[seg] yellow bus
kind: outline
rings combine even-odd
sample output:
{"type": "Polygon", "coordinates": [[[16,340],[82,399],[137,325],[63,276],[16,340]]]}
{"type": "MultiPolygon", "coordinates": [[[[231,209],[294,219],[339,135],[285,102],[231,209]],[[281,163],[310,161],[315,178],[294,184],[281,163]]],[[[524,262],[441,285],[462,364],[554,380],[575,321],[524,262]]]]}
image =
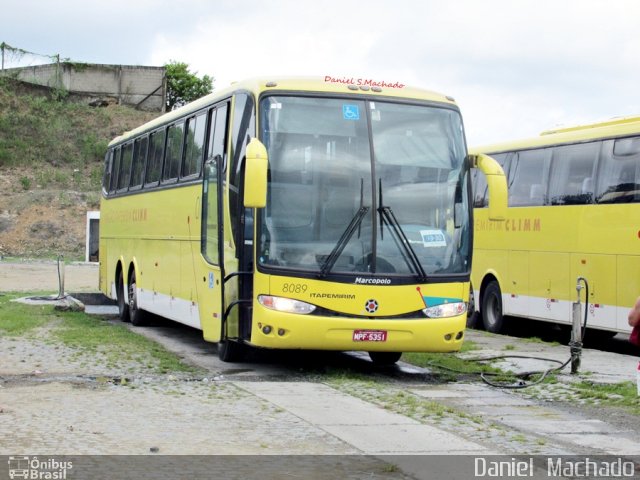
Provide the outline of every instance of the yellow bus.
{"type": "Polygon", "coordinates": [[[250,79],[209,95],[158,118],[111,141],[105,160],[100,233],[100,287],[103,293],[117,301],[121,318],[139,326],[148,311],[201,330],[206,341],[217,342],[219,357],[226,362],[240,359],[247,345],[275,349],[368,350],[374,363],[394,363],[404,351],[457,351],[464,338],[472,249],[470,167],[476,165],[487,173],[497,200],[490,202],[497,219],[506,200],[506,183],[500,167],[486,155],[467,156],[460,111],[451,97],[396,84],[363,79],[326,77],[313,79],[250,79]]]}
{"type": "Polygon", "coordinates": [[[475,237],[472,279],[474,304],[487,331],[498,332],[503,326],[505,316],[525,317],[560,324],[571,324],[571,307],[578,297],[576,287],[579,277],[585,278],[588,285],[588,303],[584,291],[580,293],[584,308],[588,308],[587,324],[605,337],[628,331],[627,314],[640,292],[640,116],[547,131],[536,138],[473,149],[489,154],[502,165],[508,180],[508,214],[505,222],[487,222],[485,183],[482,176],[476,175],[474,187],[475,237]]]}

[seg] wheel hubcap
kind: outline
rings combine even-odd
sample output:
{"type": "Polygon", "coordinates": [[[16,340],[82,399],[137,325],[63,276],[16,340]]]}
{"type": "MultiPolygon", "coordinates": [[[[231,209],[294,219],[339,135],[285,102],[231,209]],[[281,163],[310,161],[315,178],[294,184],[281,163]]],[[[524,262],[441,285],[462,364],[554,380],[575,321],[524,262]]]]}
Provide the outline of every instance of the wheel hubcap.
{"type": "Polygon", "coordinates": [[[130,308],[135,309],[136,307],[136,296],[135,298],[136,292],[136,287],[135,283],[134,283],[129,286],[129,304],[130,308]]]}

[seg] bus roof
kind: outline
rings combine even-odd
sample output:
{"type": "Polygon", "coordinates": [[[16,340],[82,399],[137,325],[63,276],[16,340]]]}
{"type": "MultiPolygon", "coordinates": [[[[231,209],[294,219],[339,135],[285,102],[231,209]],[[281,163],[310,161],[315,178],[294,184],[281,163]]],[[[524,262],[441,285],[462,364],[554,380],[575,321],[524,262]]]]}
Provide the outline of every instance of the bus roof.
{"type": "Polygon", "coordinates": [[[640,116],[632,116],[628,117],[619,117],[596,123],[565,127],[543,131],[538,137],[480,146],[470,148],[470,153],[496,153],[514,151],[537,147],[541,147],[584,142],[597,139],[623,137],[640,133],[640,116]]]}
{"type": "Polygon", "coordinates": [[[451,97],[431,91],[407,86],[400,82],[379,81],[366,78],[324,76],[326,77],[259,77],[233,83],[227,87],[213,92],[180,108],[164,114],[144,124],[113,139],[109,145],[116,144],[145,131],[151,130],[200,110],[208,105],[228,97],[238,91],[248,91],[253,93],[257,96],[266,91],[306,92],[367,95],[371,97],[413,99],[455,105],[455,100],[451,97]]]}

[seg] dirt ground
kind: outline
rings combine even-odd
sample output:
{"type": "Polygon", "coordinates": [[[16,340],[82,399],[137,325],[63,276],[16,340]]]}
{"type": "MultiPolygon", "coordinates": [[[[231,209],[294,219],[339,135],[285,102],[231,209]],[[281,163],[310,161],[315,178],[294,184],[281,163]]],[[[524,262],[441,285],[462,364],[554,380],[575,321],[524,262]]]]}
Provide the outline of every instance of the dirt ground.
{"type": "MultiPolygon", "coordinates": [[[[0,261],[0,292],[18,292],[22,291],[58,293],[60,288],[60,278],[63,274],[59,274],[58,262],[18,262],[0,261]]],[[[67,265],[62,269],[64,278],[64,293],[81,292],[98,292],[98,263],[72,263],[67,265]]]]}
{"type": "Polygon", "coordinates": [[[30,192],[12,192],[4,187],[8,176],[0,173],[0,182],[4,192],[0,197],[0,255],[23,256],[48,256],[62,254],[72,258],[81,258],[85,249],[86,223],[86,211],[97,209],[96,201],[88,199],[87,194],[76,192],[67,192],[63,194],[54,190],[41,190],[30,192]]]}

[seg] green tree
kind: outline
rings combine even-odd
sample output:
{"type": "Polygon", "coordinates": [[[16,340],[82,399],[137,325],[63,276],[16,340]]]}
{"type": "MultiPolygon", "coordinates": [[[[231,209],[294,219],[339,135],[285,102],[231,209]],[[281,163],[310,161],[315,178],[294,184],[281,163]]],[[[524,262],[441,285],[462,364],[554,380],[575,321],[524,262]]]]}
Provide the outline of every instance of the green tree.
{"type": "Polygon", "coordinates": [[[188,63],[172,61],[165,65],[167,80],[167,97],[166,102],[167,110],[172,110],[212,92],[213,88],[213,78],[205,75],[201,78],[197,77],[197,72],[190,72],[188,63]]]}

